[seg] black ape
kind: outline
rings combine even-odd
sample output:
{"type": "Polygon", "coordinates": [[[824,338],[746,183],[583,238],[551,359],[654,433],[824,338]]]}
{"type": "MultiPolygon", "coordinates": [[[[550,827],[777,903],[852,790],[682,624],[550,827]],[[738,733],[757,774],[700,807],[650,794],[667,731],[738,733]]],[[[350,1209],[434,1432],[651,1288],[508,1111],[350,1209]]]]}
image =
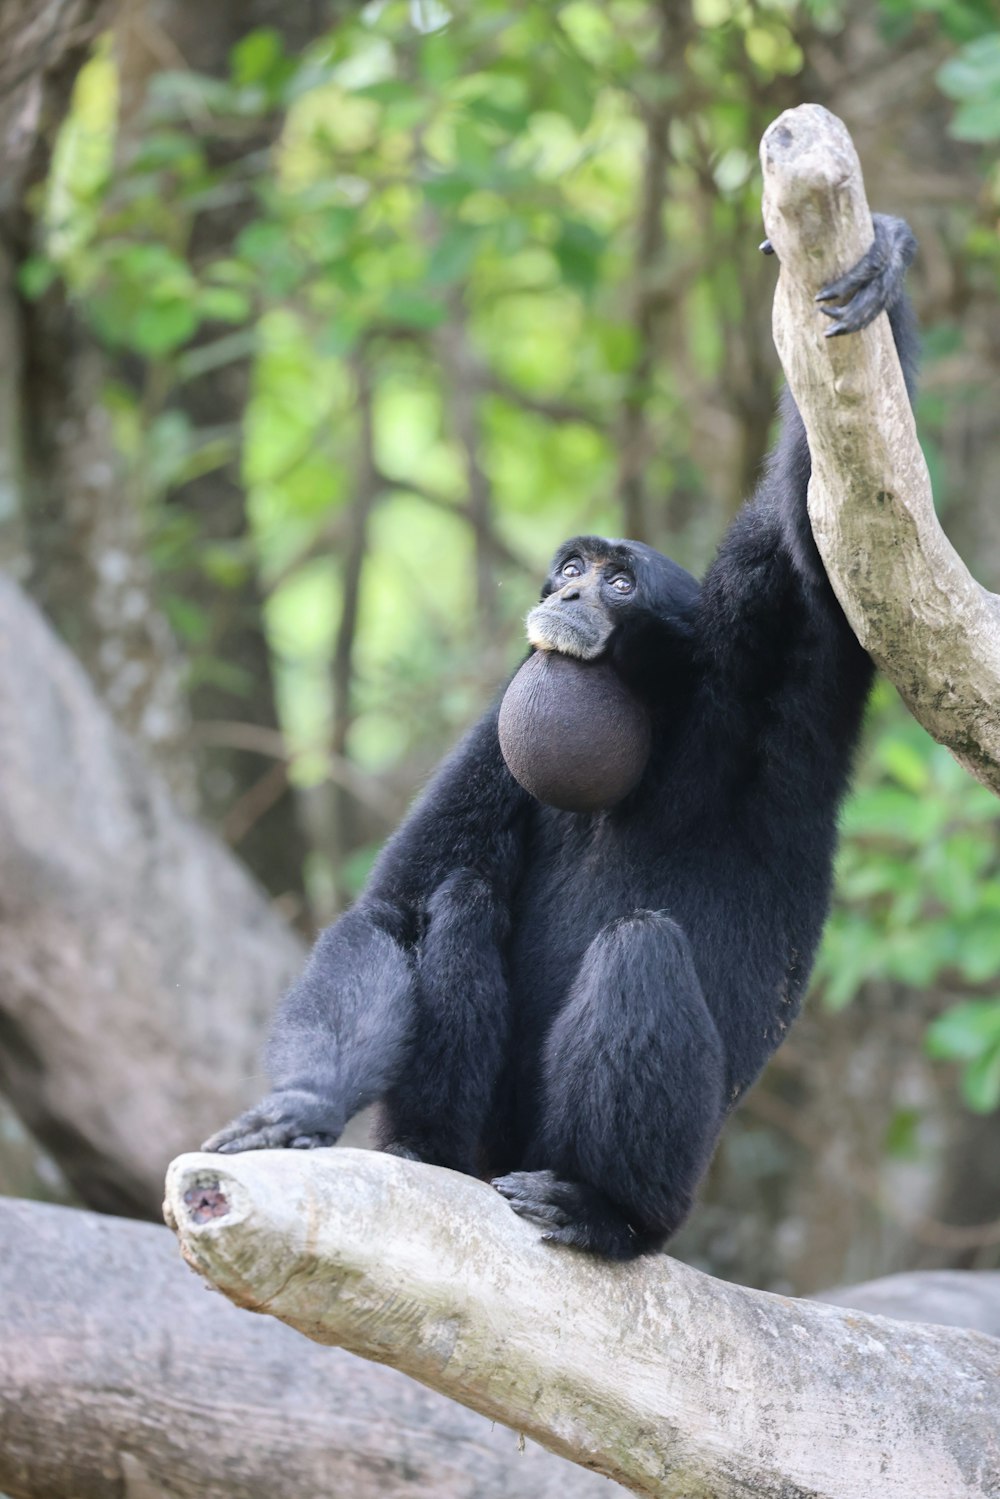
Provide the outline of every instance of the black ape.
{"type": "MultiPolygon", "coordinates": [[[[653,749],[640,785],[612,811],[563,813],[536,803],[511,777],[499,752],[494,708],[453,753],[385,849],[357,906],[321,936],[305,971],[281,1007],[268,1052],[275,1090],[205,1146],[224,1151],[333,1143],[355,1111],[381,1099],[384,1148],[474,1174],[491,1174],[516,1211],[545,1228],[544,1238],[623,1259],[661,1246],[686,1217],[724,1120],[780,1041],[799,1006],[827,909],[836,821],[873,669],[830,591],[805,511],[810,462],[802,420],[786,395],[781,436],[755,497],[734,522],[702,584],[646,545],[583,536],[561,547],[529,626],[533,645],[610,661],[647,705],[653,725],[653,749]]],[[[916,340],[901,282],[916,245],[904,223],[879,217],[869,254],[822,295],[835,334],[856,331],[887,309],[908,383],[914,374],[916,340]]]]}

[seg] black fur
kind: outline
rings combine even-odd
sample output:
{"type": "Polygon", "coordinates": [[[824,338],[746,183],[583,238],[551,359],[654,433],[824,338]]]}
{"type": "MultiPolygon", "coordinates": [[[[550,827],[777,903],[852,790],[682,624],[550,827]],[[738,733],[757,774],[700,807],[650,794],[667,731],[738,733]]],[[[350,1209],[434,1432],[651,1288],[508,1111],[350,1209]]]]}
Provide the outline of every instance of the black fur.
{"type": "MultiPolygon", "coordinates": [[[[781,436],[755,497],[734,522],[701,586],[669,559],[640,544],[579,537],[559,551],[542,597],[556,593],[567,557],[608,557],[636,578],[629,598],[608,594],[611,659],[652,711],[655,747],[639,788],[610,813],[568,814],[538,805],[512,780],[499,752],[494,708],[452,754],[383,853],[358,904],[322,937],[279,1013],[268,1056],[276,1091],[207,1143],[221,1151],[330,1144],[356,1110],[381,1099],[384,1148],[470,1173],[496,1175],[496,1188],[550,1240],[621,1259],[661,1246],[687,1214],[727,1113],[752,1083],[798,1010],[827,910],[838,806],[845,790],[872,669],[833,596],[812,538],[805,504],[810,462],[802,421],[786,395],[781,436]]],[[[916,366],[916,338],[901,286],[914,241],[901,221],[877,217],[875,244],[859,266],[820,293],[836,333],[854,332],[887,308],[908,383],[916,366]]]]}

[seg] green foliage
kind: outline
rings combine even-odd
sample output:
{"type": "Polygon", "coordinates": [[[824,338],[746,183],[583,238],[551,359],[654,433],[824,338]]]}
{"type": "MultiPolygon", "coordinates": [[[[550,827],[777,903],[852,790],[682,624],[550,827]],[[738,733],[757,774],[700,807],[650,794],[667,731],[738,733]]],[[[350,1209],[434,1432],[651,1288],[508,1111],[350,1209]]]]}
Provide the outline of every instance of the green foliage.
{"type": "MultiPolygon", "coordinates": [[[[106,48],[84,69],[48,193],[47,237],[21,278],[30,295],[41,295],[59,274],[106,345],[140,357],[150,373],[138,398],[116,391],[116,428],[129,456],[169,595],[171,568],[198,566],[223,588],[245,563],[220,566],[163,502],[176,487],[233,457],[231,439],[192,431],[170,403],[186,382],[252,357],[252,395],[244,423],[242,462],[257,570],[275,594],[266,610],[289,727],[303,753],[315,751],[328,727],[337,566],[328,562],[318,583],[312,554],[351,500],[358,466],[354,362],[363,355],[376,391],[375,448],[387,481],[365,568],[352,745],[375,769],[451,735],[471,709],[468,694],[448,695],[404,727],[384,706],[425,687],[438,651],[463,681],[481,649],[474,631],[453,642],[446,623],[471,611],[472,534],[461,519],[468,461],[449,416],[451,397],[438,339],[460,332],[484,382],[476,419],[499,542],[536,572],[565,531],[621,528],[614,504],[616,413],[635,379],[635,221],[642,200],[643,110],[670,107],[673,119],[663,192],[672,223],[662,258],[643,272],[684,303],[691,372],[711,383],[725,364],[728,333],[744,311],[722,254],[727,244],[752,261],[757,234],[752,142],[768,114],[767,87],[801,65],[793,5],[706,6],[675,69],[656,67],[657,9],[633,0],[508,7],[495,0],[416,10],[399,1],[345,15],[299,59],[287,58],[273,29],[253,30],[235,48],[227,78],[166,71],[153,78],[146,126],[126,147],[113,139],[114,62],[106,48]],[[251,205],[227,255],[202,261],[193,251],[202,217],[229,200],[251,205]],[[396,565],[389,537],[405,556],[427,556],[435,587],[396,565]],[[709,231],[713,253],[707,270],[686,243],[709,231]],[[250,146],[262,128],[277,138],[269,156],[250,146]],[[549,420],[548,400],[579,412],[578,419],[549,420]],[[313,645],[308,619],[329,619],[313,645]],[[704,221],[706,174],[713,200],[704,221]],[[247,156],[231,148],[243,131],[247,156]]],[[[690,370],[662,367],[643,396],[657,440],[649,484],[665,491],[682,468],[689,491],[710,494],[686,441],[690,370]]],[[[170,612],[184,640],[208,645],[206,625],[174,598],[170,612]]],[[[500,609],[513,635],[519,611],[500,609]]],[[[705,560],[697,538],[686,561],[705,560]]]]}
{"type": "Polygon", "coordinates": [[[960,102],[950,128],[958,139],[970,141],[992,141],[1000,139],[1000,32],[994,31],[969,42],[955,57],[944,64],[938,72],[938,84],[949,97],[960,102]]]}
{"type": "Polygon", "coordinates": [[[883,691],[874,717],[878,732],[861,783],[845,808],[834,909],[816,967],[826,1005],[837,1010],[851,1001],[862,984],[874,980],[914,989],[934,988],[958,1000],[969,994],[983,995],[947,1011],[929,1030],[929,1054],[962,1061],[962,1091],[970,1107],[986,1111],[1000,1104],[1000,806],[990,793],[974,782],[919,727],[892,709],[883,691]]]}
{"type": "Polygon", "coordinates": [[[931,1056],[963,1062],[962,1091],[968,1106],[978,1112],[991,1112],[1000,1102],[1000,1001],[969,1001],[955,1007],[933,1023],[928,1032],[928,1050],[931,1056]]]}

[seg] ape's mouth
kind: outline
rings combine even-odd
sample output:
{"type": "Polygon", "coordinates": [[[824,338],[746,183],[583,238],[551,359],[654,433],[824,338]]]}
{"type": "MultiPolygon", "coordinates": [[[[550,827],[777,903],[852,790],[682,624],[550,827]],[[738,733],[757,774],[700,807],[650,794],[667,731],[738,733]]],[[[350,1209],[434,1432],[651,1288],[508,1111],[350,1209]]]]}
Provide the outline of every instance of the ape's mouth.
{"type": "Polygon", "coordinates": [[[602,653],[611,635],[612,626],[600,612],[589,609],[575,610],[546,601],[534,607],[527,616],[526,627],[528,640],[535,648],[559,653],[585,660],[593,660],[602,653]]]}

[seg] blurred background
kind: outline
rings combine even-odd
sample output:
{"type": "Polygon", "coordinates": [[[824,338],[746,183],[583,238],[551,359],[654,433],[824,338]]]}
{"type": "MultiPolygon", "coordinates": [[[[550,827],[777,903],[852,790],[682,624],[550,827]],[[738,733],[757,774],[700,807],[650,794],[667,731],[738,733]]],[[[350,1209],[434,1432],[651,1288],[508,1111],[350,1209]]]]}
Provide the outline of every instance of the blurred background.
{"type": "MultiPolygon", "coordinates": [[[[762,256],[757,141],[781,109],[814,99],[845,119],[861,156],[872,206],[908,218],[921,245],[911,281],[926,339],[918,422],[944,526],[982,584],[1000,590],[1000,37],[994,0],[569,0],[384,0],[369,3],[126,0],[119,6],[9,1],[0,28],[9,93],[0,215],[0,326],[9,355],[0,374],[0,568],[38,603],[115,721],[169,786],[180,819],[196,816],[251,871],[281,923],[306,939],[356,894],[377,850],[436,761],[490,699],[523,650],[522,620],[557,543],[579,530],[643,538],[699,572],[758,474],[771,437],[780,375],[769,332],[775,263],[762,256]]],[[[883,683],[875,695],[844,832],[835,904],[806,1015],[728,1129],[700,1208],[674,1249],[713,1273],[774,1289],[803,1291],[912,1266],[1000,1266],[1000,805],[926,737],[883,683]]],[[[99,1181],[80,1165],[89,1124],[39,1103],[0,976],[0,1191],[152,1213],[109,1147],[99,1181]]],[[[156,1090],[137,1055],[105,1082],[106,1103],[156,1090]]],[[[234,997],[225,1023],[259,1044],[261,1016],[234,997]]],[[[123,1015],[163,1003],[116,980],[123,1015]]],[[[77,1053],[114,1044],[87,1031],[77,1053]]]]}

